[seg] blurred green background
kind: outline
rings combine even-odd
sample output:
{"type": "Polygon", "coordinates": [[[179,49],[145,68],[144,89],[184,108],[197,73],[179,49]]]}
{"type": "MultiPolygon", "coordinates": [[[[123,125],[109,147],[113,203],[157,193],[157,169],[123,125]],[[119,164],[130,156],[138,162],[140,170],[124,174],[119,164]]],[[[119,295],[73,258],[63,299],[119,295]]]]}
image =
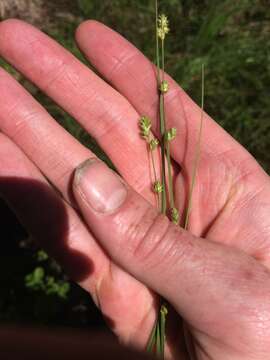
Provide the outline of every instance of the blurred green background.
{"type": "MultiPolygon", "coordinates": [[[[206,111],[250,151],[268,172],[270,171],[270,32],[270,9],[268,0],[225,0],[221,1],[205,0],[160,0],[161,9],[169,16],[171,31],[167,46],[167,70],[196,101],[200,102],[200,71],[202,61],[206,66],[206,111]]],[[[80,327],[105,327],[104,322],[86,293],[67,278],[58,265],[41,250],[36,248],[33,240],[18,223],[3,201],[0,201],[0,213],[2,232],[2,248],[0,256],[0,322],[13,322],[80,327]]],[[[0,0],[0,19],[15,17],[23,19],[37,26],[61,43],[83,61],[86,62],[76,47],[73,36],[76,27],[85,19],[91,18],[101,21],[115,29],[132,42],[150,58],[154,59],[155,50],[154,35],[154,0],[61,0],[57,1],[45,0],[0,0]]],[[[18,79],[47,109],[62,125],[82,142],[104,158],[96,143],[74,121],[70,116],[57,106],[34,86],[0,59],[0,63],[18,79]]]]}

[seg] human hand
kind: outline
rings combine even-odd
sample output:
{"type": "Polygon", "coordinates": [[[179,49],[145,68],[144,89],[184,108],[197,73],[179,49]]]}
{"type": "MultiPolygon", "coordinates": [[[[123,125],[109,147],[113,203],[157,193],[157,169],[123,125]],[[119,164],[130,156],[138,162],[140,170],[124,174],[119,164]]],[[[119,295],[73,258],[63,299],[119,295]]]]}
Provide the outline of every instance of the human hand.
{"type": "MultiPolygon", "coordinates": [[[[212,120],[205,115],[200,164],[194,196],[189,233],[171,224],[154,209],[155,199],[152,193],[147,152],[138,132],[138,119],[145,114],[153,118],[154,130],[158,136],[156,116],[157,98],[155,72],[153,67],[141,53],[117,34],[97,22],[85,22],[78,29],[76,39],[81,49],[96,68],[114,87],[116,91],[95,75],[64,49],[34,28],[20,21],[10,20],[0,23],[0,54],[79,121],[96,139],[111,159],[126,182],[127,198],[117,211],[102,215],[92,210],[81,196],[82,186],[76,182],[74,186],[75,202],[69,190],[75,168],[93,155],[59,126],[33,98],[2,69],[0,74],[1,106],[0,122],[1,136],[0,190],[28,228],[85,289],[89,291],[104,314],[110,320],[112,328],[122,341],[144,348],[156,315],[156,297],[150,288],[165,297],[181,315],[189,326],[198,359],[265,359],[269,351],[269,263],[270,220],[268,220],[270,191],[269,178],[250,155],[212,120]],[[53,192],[55,187],[62,195],[63,199],[53,192]],[[88,226],[80,219],[81,211],[88,226]],[[25,188],[30,190],[25,197],[25,188]]],[[[190,181],[200,110],[169,77],[171,91],[166,95],[168,127],[177,127],[178,135],[172,144],[177,207],[184,209],[190,181]]],[[[119,196],[124,193],[101,163],[97,162],[78,176],[88,187],[88,191],[93,192],[95,180],[100,178],[107,193],[104,199],[111,200],[113,182],[117,187],[119,196]],[[95,169],[92,185],[88,186],[91,169],[95,169]]],[[[168,336],[167,352],[171,358],[177,358],[179,339],[168,336]]],[[[172,320],[173,334],[180,334],[179,318],[172,320]]]]}

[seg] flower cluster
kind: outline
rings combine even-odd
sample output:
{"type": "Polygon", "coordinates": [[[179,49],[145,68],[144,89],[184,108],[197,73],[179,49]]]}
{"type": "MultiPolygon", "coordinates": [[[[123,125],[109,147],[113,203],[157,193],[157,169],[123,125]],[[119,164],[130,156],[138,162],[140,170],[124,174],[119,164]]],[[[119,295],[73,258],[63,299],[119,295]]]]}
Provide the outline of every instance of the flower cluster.
{"type": "Polygon", "coordinates": [[[159,16],[158,21],[158,26],[157,30],[158,36],[163,42],[166,36],[169,32],[169,23],[168,19],[166,15],[163,14],[159,16]]]}
{"type": "Polygon", "coordinates": [[[169,85],[167,81],[165,80],[163,80],[160,85],[159,89],[162,94],[166,94],[169,90],[169,85]]]}
{"type": "Polygon", "coordinates": [[[157,180],[154,184],[153,187],[153,191],[158,194],[162,193],[164,191],[163,186],[160,181],[157,180]]]}
{"type": "Polygon", "coordinates": [[[150,135],[151,126],[152,126],[150,118],[149,118],[146,116],[142,116],[140,119],[139,125],[141,133],[141,136],[146,139],[148,139],[150,135]]]}
{"type": "Polygon", "coordinates": [[[180,216],[179,212],[177,208],[173,207],[174,208],[169,209],[169,217],[172,222],[177,225],[179,224],[180,216]]]}
{"type": "Polygon", "coordinates": [[[159,144],[159,140],[156,138],[154,138],[150,141],[149,146],[151,151],[155,150],[158,146],[159,144]]]}
{"type": "Polygon", "coordinates": [[[171,141],[175,139],[177,133],[177,129],[173,127],[174,128],[171,128],[165,132],[165,141],[167,142],[171,141]]]}

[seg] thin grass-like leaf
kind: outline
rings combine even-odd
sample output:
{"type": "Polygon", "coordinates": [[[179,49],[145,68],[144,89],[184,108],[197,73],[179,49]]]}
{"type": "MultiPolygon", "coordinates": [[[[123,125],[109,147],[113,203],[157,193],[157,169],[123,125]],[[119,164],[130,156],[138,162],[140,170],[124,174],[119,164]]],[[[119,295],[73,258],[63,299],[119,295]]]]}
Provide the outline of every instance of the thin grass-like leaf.
{"type": "Polygon", "coordinates": [[[166,214],[167,205],[166,192],[166,172],[165,167],[166,169],[165,153],[166,149],[165,151],[164,137],[166,130],[164,112],[164,97],[161,93],[160,96],[160,124],[161,144],[161,163],[162,161],[161,167],[162,175],[161,173],[162,179],[162,184],[163,188],[161,204],[161,213],[166,214]]]}
{"type": "Polygon", "coordinates": [[[202,64],[202,82],[201,103],[201,113],[200,122],[199,133],[195,151],[195,156],[194,160],[192,173],[191,186],[188,201],[185,220],[184,225],[184,229],[187,229],[189,224],[189,220],[190,214],[192,207],[193,194],[195,185],[197,172],[199,163],[201,146],[202,130],[203,126],[204,108],[205,83],[204,64],[202,64]]]}
{"type": "Polygon", "coordinates": [[[166,318],[168,311],[166,306],[164,305],[161,306],[160,315],[160,340],[161,354],[161,358],[164,359],[165,352],[165,348],[166,330],[166,318]]]}
{"type": "Polygon", "coordinates": [[[156,334],[156,353],[159,357],[163,356],[162,352],[161,351],[161,341],[160,324],[160,316],[159,319],[157,323],[156,334]]]}
{"type": "Polygon", "coordinates": [[[146,351],[152,353],[154,352],[154,348],[156,340],[157,323],[156,321],[156,323],[152,330],[147,346],[146,350],[148,350],[146,351]]]}

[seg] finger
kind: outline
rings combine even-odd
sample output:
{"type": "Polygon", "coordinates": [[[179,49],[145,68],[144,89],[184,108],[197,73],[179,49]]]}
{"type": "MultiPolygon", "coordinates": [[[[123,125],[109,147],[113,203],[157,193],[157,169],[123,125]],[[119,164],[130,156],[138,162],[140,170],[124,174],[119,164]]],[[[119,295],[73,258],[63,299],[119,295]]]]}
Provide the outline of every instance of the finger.
{"type": "Polygon", "coordinates": [[[111,262],[72,207],[59,197],[40,172],[22,152],[19,148],[4,135],[0,133],[0,193],[13,209],[22,223],[38,242],[45,249],[57,260],[72,279],[76,281],[91,294],[94,300],[110,323],[111,329],[126,343],[135,344],[141,347],[145,345],[146,337],[155,317],[154,299],[148,289],[111,262]],[[145,328],[138,329],[143,317],[145,321],[145,328]],[[130,303],[134,303],[134,308],[125,309],[130,303]]]}
{"type": "MultiPolygon", "coordinates": [[[[79,46],[82,51],[102,76],[126,97],[138,112],[149,116],[154,120],[156,133],[158,133],[157,111],[158,105],[158,98],[156,72],[152,63],[135,47],[120,35],[101,23],[94,21],[86,21],[79,26],[76,33],[76,39],[79,46]]],[[[183,165],[188,165],[192,160],[196,143],[198,139],[199,123],[201,115],[201,110],[178,85],[171,77],[166,76],[171,88],[165,98],[168,128],[172,127],[176,127],[178,131],[176,139],[171,145],[173,158],[183,165]]],[[[221,154],[225,152],[236,150],[241,148],[239,144],[206,114],[204,116],[204,133],[201,147],[201,151],[209,156],[221,154]]],[[[238,157],[242,154],[235,153],[234,156],[238,157]]],[[[245,149],[241,150],[245,153],[245,149]]]]}
{"type": "MultiPolygon", "coordinates": [[[[159,214],[155,209],[101,162],[93,160],[82,165],[77,171],[73,187],[76,198],[86,220],[94,234],[115,261],[141,281],[166,298],[178,311],[190,325],[210,338],[218,340],[227,345],[239,348],[239,341],[246,351],[250,346],[244,341],[257,342],[251,337],[254,332],[254,326],[261,327],[261,314],[270,311],[269,303],[267,299],[270,288],[270,282],[269,271],[254,260],[243,253],[225,246],[194,237],[189,233],[170,223],[167,218],[159,214]]],[[[256,345],[260,345],[260,339],[256,345]]]]}
{"type": "Polygon", "coordinates": [[[111,159],[116,167],[127,181],[139,191],[145,191],[146,195],[153,201],[153,195],[149,189],[149,161],[144,142],[139,136],[138,121],[140,117],[126,99],[76,59],[73,55],[47,36],[30,25],[18,20],[8,20],[1,23],[0,28],[0,54],[9,62],[27,77],[81,123],[83,127],[91,133],[111,159]]]}
{"type": "Polygon", "coordinates": [[[58,124],[34,98],[4,70],[0,69],[0,91],[2,95],[0,99],[0,105],[1,109],[0,118],[0,130],[13,140],[35,164],[49,180],[62,194],[67,199],[72,202],[70,195],[69,186],[74,169],[81,161],[94,156],[94,154],[83,146],[58,124]]]}

